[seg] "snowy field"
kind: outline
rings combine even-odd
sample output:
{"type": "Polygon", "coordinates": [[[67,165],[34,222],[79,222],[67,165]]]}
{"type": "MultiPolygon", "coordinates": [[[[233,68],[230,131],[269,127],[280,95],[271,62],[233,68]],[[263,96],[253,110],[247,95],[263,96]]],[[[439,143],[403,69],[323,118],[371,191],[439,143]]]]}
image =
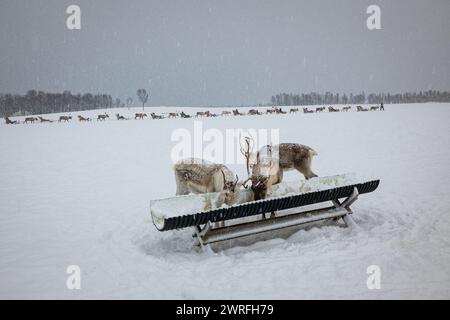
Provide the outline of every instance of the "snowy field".
{"type": "MultiPolygon", "coordinates": [[[[91,299],[95,298],[258,299],[348,298],[352,299],[433,298],[450,298],[450,104],[413,104],[409,105],[386,105],[386,112],[364,112],[226,117],[203,119],[203,128],[280,128],[280,141],[302,143],[313,147],[320,155],[313,160],[313,170],[321,176],[352,172],[381,178],[380,187],[373,193],[361,196],[354,206],[354,218],[360,228],[355,230],[330,226],[297,232],[285,240],[280,238],[225,250],[212,255],[196,252],[190,242],[191,230],[159,233],[153,225],[149,211],[149,200],[175,195],[175,185],[170,154],[173,146],[171,135],[175,129],[184,128],[192,131],[194,119],[174,119],[119,122],[112,117],[106,122],[25,124],[5,126],[3,119],[0,128],[0,298],[28,298],[91,299]],[[79,265],[82,273],[81,290],[68,290],[66,268],[70,265],[79,265]],[[366,270],[372,264],[381,268],[381,290],[368,290],[366,270]]],[[[147,107],[146,111],[160,113],[183,109],[147,107]]],[[[139,110],[108,110],[111,116],[118,112],[128,117],[139,110]]],[[[242,177],[246,176],[244,165],[229,166],[242,177]]],[[[292,181],[301,176],[291,171],[285,178],[292,181]]],[[[94,116],[100,111],[71,113],[94,116]]],[[[184,109],[189,114],[202,109],[184,109]]]]}

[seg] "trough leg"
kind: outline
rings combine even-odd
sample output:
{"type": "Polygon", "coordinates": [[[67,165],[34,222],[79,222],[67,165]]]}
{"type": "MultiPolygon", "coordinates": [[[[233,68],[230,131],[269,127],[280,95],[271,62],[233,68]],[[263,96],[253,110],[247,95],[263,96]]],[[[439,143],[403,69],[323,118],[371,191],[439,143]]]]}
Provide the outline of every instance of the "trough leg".
{"type": "Polygon", "coordinates": [[[350,208],[351,205],[358,199],[359,193],[356,187],[355,187],[351,195],[347,198],[341,203],[338,199],[334,200],[332,200],[333,204],[336,208],[344,208],[349,212],[344,216],[342,218],[347,226],[351,228],[355,228],[358,226],[357,225],[351,216],[352,212],[350,208]]]}
{"type": "Polygon", "coordinates": [[[353,229],[358,227],[357,225],[349,213],[344,216],[343,215],[343,219],[346,224],[349,228],[353,229]]]}
{"type": "Polygon", "coordinates": [[[209,221],[204,228],[203,227],[203,231],[200,226],[198,226],[194,227],[195,235],[203,251],[204,252],[211,255],[212,254],[214,253],[212,249],[209,244],[204,244],[202,237],[203,236],[211,229],[211,224],[209,221]]]}

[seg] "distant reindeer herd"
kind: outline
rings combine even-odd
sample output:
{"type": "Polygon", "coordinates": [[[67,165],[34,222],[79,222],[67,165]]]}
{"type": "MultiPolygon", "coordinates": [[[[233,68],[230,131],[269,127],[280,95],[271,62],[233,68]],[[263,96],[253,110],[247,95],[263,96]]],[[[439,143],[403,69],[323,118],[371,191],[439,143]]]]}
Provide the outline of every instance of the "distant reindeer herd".
{"type": "MultiPolygon", "coordinates": [[[[196,118],[207,117],[232,116],[243,116],[248,115],[250,116],[280,114],[295,114],[299,112],[299,108],[291,108],[289,112],[285,111],[280,107],[273,107],[265,110],[251,109],[246,112],[242,112],[238,109],[234,109],[230,111],[223,111],[219,114],[213,113],[209,110],[205,111],[199,111],[194,115],[186,114],[184,111],[180,112],[170,112],[165,115],[158,115],[152,112],[149,116],[145,113],[135,113],[134,120],[143,120],[150,116],[153,120],[181,118],[196,118]]],[[[43,123],[64,122],[68,122],[72,120],[72,116],[60,116],[58,120],[46,119],[40,116],[36,117],[26,117],[22,123],[26,124],[38,122],[43,123]]],[[[304,114],[317,113],[321,113],[327,110],[331,113],[340,112],[348,112],[353,108],[350,106],[346,106],[341,109],[330,106],[328,108],[324,107],[317,107],[314,109],[310,109],[307,107],[302,108],[304,114]]],[[[361,106],[356,106],[356,112],[377,111],[384,111],[384,107],[382,103],[381,106],[372,106],[369,108],[365,108],[361,106]]],[[[96,121],[105,121],[110,118],[108,114],[105,113],[97,115],[96,121]]],[[[5,117],[5,121],[7,125],[21,123],[17,120],[12,120],[8,117],[5,117]]],[[[80,122],[89,122],[93,119],[79,115],[77,117],[80,122]]],[[[116,115],[116,119],[122,121],[130,120],[131,119],[117,113],[116,115]]]]}

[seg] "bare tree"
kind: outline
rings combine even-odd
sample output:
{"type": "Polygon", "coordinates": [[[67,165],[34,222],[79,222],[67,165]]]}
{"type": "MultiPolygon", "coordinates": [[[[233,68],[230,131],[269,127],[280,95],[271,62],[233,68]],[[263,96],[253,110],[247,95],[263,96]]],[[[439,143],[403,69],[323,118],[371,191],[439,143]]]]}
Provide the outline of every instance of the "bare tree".
{"type": "Polygon", "coordinates": [[[149,100],[148,99],[149,96],[146,90],[144,89],[138,89],[137,91],[137,95],[142,104],[144,110],[145,103],[149,100]]]}
{"type": "Polygon", "coordinates": [[[133,99],[130,97],[129,96],[126,100],[126,103],[129,110],[133,102],[133,99]]]}

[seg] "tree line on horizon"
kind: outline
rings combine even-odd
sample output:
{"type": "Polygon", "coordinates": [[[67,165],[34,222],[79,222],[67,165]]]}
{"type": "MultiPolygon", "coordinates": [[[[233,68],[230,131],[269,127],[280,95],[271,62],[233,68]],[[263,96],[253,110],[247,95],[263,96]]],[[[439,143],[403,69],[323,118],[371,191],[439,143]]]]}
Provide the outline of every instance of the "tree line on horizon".
{"type": "Polygon", "coordinates": [[[286,93],[280,93],[272,96],[270,100],[270,105],[275,106],[315,105],[350,104],[382,104],[416,103],[437,102],[450,102],[450,91],[429,90],[427,91],[396,93],[373,93],[367,94],[363,92],[358,94],[343,94],[327,92],[325,93],[317,93],[315,92],[298,94],[286,93]]]}
{"type": "MultiPolygon", "coordinates": [[[[0,94],[0,117],[11,116],[22,116],[36,114],[42,114],[72,112],[88,110],[130,107],[133,103],[133,99],[129,96],[124,103],[119,98],[113,99],[111,95],[107,94],[78,93],[74,94],[69,91],[65,91],[61,93],[51,93],[33,90],[29,90],[26,94],[0,94]]],[[[429,91],[398,93],[394,94],[388,93],[367,94],[363,93],[355,94],[343,94],[327,92],[322,94],[313,92],[300,94],[282,93],[272,96],[268,105],[277,106],[343,104],[379,104],[382,102],[386,104],[407,103],[444,102],[450,102],[450,91],[427,90],[429,91]]],[[[149,95],[145,89],[138,89],[136,95],[144,110],[145,103],[148,101],[149,95]]]]}
{"type": "Polygon", "coordinates": [[[20,116],[36,114],[58,113],[98,109],[111,108],[121,102],[114,101],[110,94],[95,94],[89,93],[79,94],[72,94],[69,90],[62,93],[51,93],[33,90],[29,90],[26,94],[22,95],[18,94],[4,94],[0,95],[0,116],[20,116]]]}
{"type": "MultiPolygon", "coordinates": [[[[40,114],[74,112],[88,110],[119,108],[130,107],[134,100],[129,96],[124,103],[119,98],[113,99],[111,95],[107,94],[78,93],[74,94],[69,91],[65,91],[62,93],[50,93],[42,91],[30,90],[25,94],[0,94],[0,117],[21,116],[40,114]]],[[[149,95],[145,89],[139,89],[136,94],[143,108],[149,97],[149,95]]]]}

